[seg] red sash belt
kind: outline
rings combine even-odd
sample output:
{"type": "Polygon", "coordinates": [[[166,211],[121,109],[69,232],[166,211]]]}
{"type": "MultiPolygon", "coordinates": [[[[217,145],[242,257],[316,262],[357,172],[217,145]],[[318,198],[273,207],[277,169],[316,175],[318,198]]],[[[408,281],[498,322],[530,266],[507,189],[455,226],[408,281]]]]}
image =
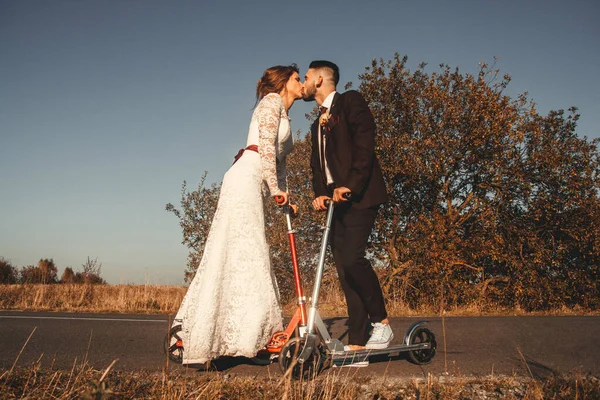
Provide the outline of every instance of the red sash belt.
{"type": "Polygon", "coordinates": [[[248,150],[253,151],[258,153],[258,146],[253,144],[248,146],[244,149],[240,149],[236,156],[235,155],[233,164],[238,161],[238,160],[243,154],[245,150],[248,150]]]}

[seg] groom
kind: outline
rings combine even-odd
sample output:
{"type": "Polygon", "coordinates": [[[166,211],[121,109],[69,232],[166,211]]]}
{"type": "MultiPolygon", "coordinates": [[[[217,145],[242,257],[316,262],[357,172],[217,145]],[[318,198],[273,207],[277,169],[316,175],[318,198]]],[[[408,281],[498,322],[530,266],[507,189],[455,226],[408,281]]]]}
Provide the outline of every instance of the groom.
{"type": "Polygon", "coordinates": [[[333,217],[330,242],[340,282],[346,298],[349,318],[349,332],[348,347],[352,350],[387,348],[393,338],[379,281],[370,263],[365,257],[367,242],[375,221],[379,206],[388,199],[380,166],[374,152],[376,128],[373,117],[363,96],[358,91],[348,91],[342,94],[336,92],[339,76],[339,67],[330,61],[312,61],[305,76],[304,91],[304,101],[315,100],[320,107],[320,117],[311,125],[312,151],[311,164],[313,189],[316,196],[312,203],[315,210],[326,210],[325,200],[333,198],[336,204],[333,217]],[[350,201],[342,196],[346,193],[351,193],[350,201]],[[370,324],[374,330],[369,338],[370,324]]]}

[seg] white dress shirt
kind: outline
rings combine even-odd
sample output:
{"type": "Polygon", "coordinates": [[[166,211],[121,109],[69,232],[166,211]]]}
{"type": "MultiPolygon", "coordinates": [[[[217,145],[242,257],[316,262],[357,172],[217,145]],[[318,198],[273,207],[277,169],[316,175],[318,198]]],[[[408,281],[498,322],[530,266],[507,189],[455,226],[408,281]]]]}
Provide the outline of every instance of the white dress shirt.
{"type": "MultiPolygon", "coordinates": [[[[321,105],[322,107],[326,107],[328,110],[328,112],[332,112],[330,110],[336,91],[333,91],[327,96],[321,105]]],[[[327,181],[327,185],[333,184],[334,182],[329,169],[326,157],[323,157],[325,165],[320,167],[324,168],[327,181]]],[[[321,131],[323,128],[319,122],[318,126],[319,130],[318,134],[319,146],[320,153],[322,148],[324,152],[327,145],[326,139],[321,147],[321,140],[324,140],[325,138],[321,131]]]]}

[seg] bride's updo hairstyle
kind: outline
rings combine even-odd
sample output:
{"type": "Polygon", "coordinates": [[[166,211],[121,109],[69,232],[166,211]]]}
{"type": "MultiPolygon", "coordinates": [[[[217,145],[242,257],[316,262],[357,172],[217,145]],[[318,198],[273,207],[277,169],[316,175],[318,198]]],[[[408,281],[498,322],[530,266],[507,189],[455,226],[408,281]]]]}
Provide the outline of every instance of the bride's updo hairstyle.
{"type": "Polygon", "coordinates": [[[289,66],[280,66],[280,65],[271,67],[264,71],[263,76],[257,81],[256,96],[256,101],[255,106],[265,95],[272,93],[280,93],[284,88],[286,84],[294,72],[299,73],[299,69],[296,64],[292,64],[289,66]]]}

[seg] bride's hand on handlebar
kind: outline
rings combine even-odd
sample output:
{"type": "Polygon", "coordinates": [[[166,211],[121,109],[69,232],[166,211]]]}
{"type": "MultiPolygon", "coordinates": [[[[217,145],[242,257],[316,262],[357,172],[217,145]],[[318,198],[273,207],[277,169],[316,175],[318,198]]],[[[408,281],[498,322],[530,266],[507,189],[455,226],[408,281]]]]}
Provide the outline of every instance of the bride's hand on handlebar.
{"type": "Polygon", "coordinates": [[[273,196],[278,206],[283,206],[288,204],[289,199],[289,195],[288,193],[283,191],[279,191],[276,195],[273,196]]]}

